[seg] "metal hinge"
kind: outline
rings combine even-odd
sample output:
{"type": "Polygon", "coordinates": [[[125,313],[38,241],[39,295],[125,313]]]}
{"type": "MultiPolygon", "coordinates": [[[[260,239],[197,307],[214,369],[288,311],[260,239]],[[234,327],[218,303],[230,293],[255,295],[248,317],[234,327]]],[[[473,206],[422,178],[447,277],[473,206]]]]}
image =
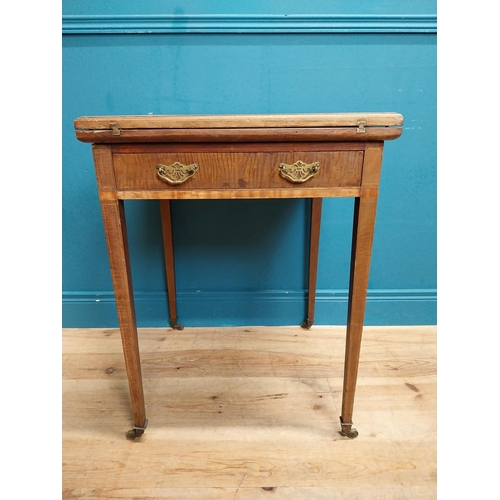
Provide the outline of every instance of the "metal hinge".
{"type": "Polygon", "coordinates": [[[118,137],[121,133],[121,131],[119,127],[118,128],[118,123],[111,123],[109,124],[112,131],[112,135],[117,135],[118,137]]]}
{"type": "Polygon", "coordinates": [[[365,125],[366,127],[366,122],[365,120],[361,120],[357,122],[357,133],[364,133],[366,132],[365,125]]]}

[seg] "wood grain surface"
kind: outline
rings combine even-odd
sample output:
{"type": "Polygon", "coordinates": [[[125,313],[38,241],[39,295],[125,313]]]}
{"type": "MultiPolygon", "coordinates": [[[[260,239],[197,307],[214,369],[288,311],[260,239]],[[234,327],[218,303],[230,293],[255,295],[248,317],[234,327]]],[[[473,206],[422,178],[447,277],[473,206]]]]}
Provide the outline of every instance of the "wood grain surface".
{"type": "Polygon", "coordinates": [[[262,127],[266,128],[281,127],[285,128],[294,127],[328,127],[357,126],[358,121],[364,120],[366,126],[401,126],[403,122],[403,116],[395,112],[372,113],[359,112],[359,113],[268,114],[218,115],[156,115],[80,117],[74,121],[75,129],[102,129],[110,128],[110,123],[116,123],[119,128],[140,129],[170,128],[174,129],[183,128],[257,128],[262,127]]]}
{"type": "Polygon", "coordinates": [[[105,143],[111,144],[141,142],[229,142],[310,141],[346,140],[351,141],[393,140],[400,136],[402,132],[403,116],[397,113],[321,113],[315,114],[249,115],[221,115],[127,116],[106,116],[80,117],[74,121],[76,137],[82,142],[105,143]]]}
{"type": "Polygon", "coordinates": [[[144,389],[149,425],[143,437],[131,442],[124,438],[133,421],[119,329],[63,329],[63,499],[70,499],[349,499],[436,499],[436,327],[364,327],[353,420],[360,436],[353,440],[340,436],[339,431],[346,327],[320,327],[304,330],[298,327],[188,328],[181,332],[166,329],[139,329],[144,389]]]}
{"type": "Polygon", "coordinates": [[[321,152],[239,153],[171,153],[149,154],[114,154],[114,169],[117,189],[121,191],[128,190],[152,190],[165,189],[177,191],[204,189],[292,189],[303,187],[311,188],[322,187],[360,187],[364,152],[358,151],[348,151],[346,152],[321,152]],[[179,185],[172,186],[159,178],[155,169],[158,164],[169,166],[177,162],[186,166],[197,164],[199,168],[195,175],[179,185]],[[279,174],[280,163],[291,165],[298,161],[308,164],[319,163],[319,170],[316,175],[302,184],[291,183],[279,174]]]}

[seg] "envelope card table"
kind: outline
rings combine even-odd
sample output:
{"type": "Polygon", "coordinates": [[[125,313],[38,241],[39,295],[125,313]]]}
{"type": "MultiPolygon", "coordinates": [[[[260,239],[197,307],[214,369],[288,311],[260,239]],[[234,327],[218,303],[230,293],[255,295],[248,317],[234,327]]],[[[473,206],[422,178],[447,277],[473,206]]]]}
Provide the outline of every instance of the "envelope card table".
{"type": "Polygon", "coordinates": [[[305,319],[301,326],[308,329],[314,323],[314,313],[322,199],[326,197],[354,197],[354,209],[343,389],[340,428],[343,435],[353,438],[359,433],[351,426],[359,359],[384,141],[398,138],[402,132],[403,117],[396,113],[333,113],[335,114],[123,116],[80,117],[74,121],[77,140],[92,144],[99,193],[133,412],[134,426],[126,435],[130,440],[143,434],[147,424],[124,209],[124,199],[160,199],[170,326],[175,329],[183,329],[177,318],[174,254],[170,200],[197,199],[309,198],[311,205],[308,290],[305,319]]]}

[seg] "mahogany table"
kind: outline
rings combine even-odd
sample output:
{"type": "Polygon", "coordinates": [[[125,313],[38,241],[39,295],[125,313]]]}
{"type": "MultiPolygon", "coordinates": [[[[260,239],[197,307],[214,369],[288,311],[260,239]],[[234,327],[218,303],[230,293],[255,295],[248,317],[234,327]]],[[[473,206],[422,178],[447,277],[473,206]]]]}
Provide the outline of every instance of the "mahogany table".
{"type": "Polygon", "coordinates": [[[110,116],[82,117],[75,120],[76,138],[92,144],[100,199],[134,418],[134,428],[126,434],[129,439],[142,435],[147,425],[123,200],[132,199],[160,199],[170,321],[173,329],[183,329],[177,317],[170,199],[307,198],[311,200],[309,275],[307,302],[307,316],[301,326],[309,329],[314,321],[314,312],[322,198],[327,197],[355,197],[342,404],[340,420],[342,434],[354,439],[359,433],[351,425],[357,376],[384,141],[400,137],[404,118],[398,113],[346,113],[338,114],[167,116],[110,116]]]}

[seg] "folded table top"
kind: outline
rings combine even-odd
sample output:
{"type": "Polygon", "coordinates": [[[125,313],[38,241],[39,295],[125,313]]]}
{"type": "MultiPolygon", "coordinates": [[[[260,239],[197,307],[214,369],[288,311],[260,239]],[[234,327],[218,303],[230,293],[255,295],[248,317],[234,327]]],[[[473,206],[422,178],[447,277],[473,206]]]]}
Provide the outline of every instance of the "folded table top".
{"type": "Polygon", "coordinates": [[[209,115],[154,115],[120,116],[90,116],[77,118],[74,123],[76,136],[81,142],[102,143],[139,142],[224,142],[247,141],[252,142],[275,141],[353,141],[375,141],[396,139],[402,132],[403,116],[397,113],[358,113],[283,114],[209,115]]]}

